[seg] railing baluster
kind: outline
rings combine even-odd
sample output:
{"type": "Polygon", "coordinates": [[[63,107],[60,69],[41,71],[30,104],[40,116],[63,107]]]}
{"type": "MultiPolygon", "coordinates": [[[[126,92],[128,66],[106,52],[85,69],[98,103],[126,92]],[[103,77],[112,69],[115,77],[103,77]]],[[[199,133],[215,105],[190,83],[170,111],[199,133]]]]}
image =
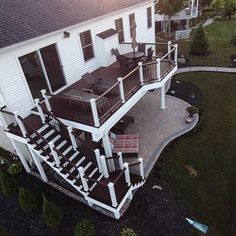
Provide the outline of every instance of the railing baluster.
{"type": "Polygon", "coordinates": [[[143,85],[144,83],[144,79],[143,68],[142,64],[144,63],[140,62],[138,63],[139,69],[139,76],[140,84],[143,85]]]}
{"type": "Polygon", "coordinates": [[[125,96],[124,91],[123,78],[122,79],[121,77],[117,79],[119,83],[119,89],[120,97],[122,101],[122,103],[125,103],[125,96]]]}

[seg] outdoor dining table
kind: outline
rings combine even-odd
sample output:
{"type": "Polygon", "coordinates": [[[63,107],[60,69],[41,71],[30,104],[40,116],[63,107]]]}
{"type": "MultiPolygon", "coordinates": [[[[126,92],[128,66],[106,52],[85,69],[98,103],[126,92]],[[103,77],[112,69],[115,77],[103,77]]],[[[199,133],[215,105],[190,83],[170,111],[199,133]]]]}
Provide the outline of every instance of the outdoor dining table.
{"type": "Polygon", "coordinates": [[[133,66],[137,66],[137,65],[140,60],[145,54],[144,52],[140,52],[136,51],[137,52],[130,52],[123,55],[128,59],[133,61],[133,66]]]}

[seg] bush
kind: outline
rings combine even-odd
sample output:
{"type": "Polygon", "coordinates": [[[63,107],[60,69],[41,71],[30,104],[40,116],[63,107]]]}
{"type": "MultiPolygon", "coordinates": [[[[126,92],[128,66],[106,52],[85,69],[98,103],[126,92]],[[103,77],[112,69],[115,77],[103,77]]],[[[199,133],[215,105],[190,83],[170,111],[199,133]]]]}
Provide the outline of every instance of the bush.
{"type": "Polygon", "coordinates": [[[56,206],[53,202],[48,200],[43,196],[43,217],[46,224],[48,226],[52,228],[54,228],[59,225],[63,217],[63,215],[61,209],[56,206]]]}
{"type": "Polygon", "coordinates": [[[38,204],[38,199],[34,193],[29,190],[25,188],[20,188],[19,191],[18,200],[21,207],[24,212],[29,213],[33,211],[33,210],[37,208],[38,204]]]}
{"type": "Polygon", "coordinates": [[[236,45],[236,32],[232,37],[231,42],[232,44],[236,45]]]}
{"type": "Polygon", "coordinates": [[[15,175],[21,172],[22,170],[22,165],[20,161],[16,162],[18,163],[14,163],[9,166],[7,170],[9,174],[14,175],[15,175]]]}
{"type": "Polygon", "coordinates": [[[133,229],[129,228],[123,228],[121,231],[121,236],[137,236],[137,235],[134,231],[133,229]]]}
{"type": "Polygon", "coordinates": [[[13,178],[6,173],[2,172],[1,172],[0,176],[0,180],[1,190],[3,194],[7,197],[10,197],[16,194],[17,192],[17,186],[13,178]]]}
{"type": "Polygon", "coordinates": [[[75,228],[74,233],[75,236],[94,236],[95,234],[95,230],[94,226],[91,222],[91,221],[87,219],[84,219],[82,220],[76,224],[75,228]]]}
{"type": "Polygon", "coordinates": [[[205,36],[205,33],[202,26],[200,26],[197,30],[195,34],[192,42],[190,46],[190,53],[194,55],[206,55],[208,52],[208,42],[205,36]]]}

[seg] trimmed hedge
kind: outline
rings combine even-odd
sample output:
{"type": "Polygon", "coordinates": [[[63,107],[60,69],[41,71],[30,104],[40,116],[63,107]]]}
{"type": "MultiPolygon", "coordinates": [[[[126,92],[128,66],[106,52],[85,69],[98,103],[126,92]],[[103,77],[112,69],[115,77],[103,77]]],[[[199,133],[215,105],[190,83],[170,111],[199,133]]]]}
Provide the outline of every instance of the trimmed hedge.
{"type": "Polygon", "coordinates": [[[37,208],[39,202],[38,199],[35,194],[31,191],[25,188],[19,188],[19,191],[18,200],[21,207],[24,212],[29,213],[33,211],[33,210],[37,208]]]}
{"type": "Polygon", "coordinates": [[[47,226],[54,228],[59,225],[63,217],[62,210],[56,206],[53,202],[46,199],[44,195],[43,198],[43,218],[47,226]]]}
{"type": "Polygon", "coordinates": [[[95,228],[91,221],[87,219],[82,219],[81,221],[76,224],[74,232],[74,236],[94,236],[95,234],[95,228]]]}
{"type": "Polygon", "coordinates": [[[13,178],[6,173],[2,172],[0,174],[0,180],[1,190],[3,194],[7,197],[10,197],[16,194],[18,190],[17,186],[13,178]]]}

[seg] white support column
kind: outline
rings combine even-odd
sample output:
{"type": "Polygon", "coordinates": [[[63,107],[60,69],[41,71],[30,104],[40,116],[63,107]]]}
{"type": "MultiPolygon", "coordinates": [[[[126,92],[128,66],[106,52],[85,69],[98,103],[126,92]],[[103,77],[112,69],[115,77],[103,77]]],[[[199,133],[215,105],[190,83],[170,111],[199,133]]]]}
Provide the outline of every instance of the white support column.
{"type": "Polygon", "coordinates": [[[100,158],[100,150],[98,149],[96,149],[94,150],[95,154],[98,167],[99,173],[102,173],[103,171],[100,158]]]}
{"type": "Polygon", "coordinates": [[[82,183],[83,187],[86,192],[89,190],[87,180],[84,176],[84,168],[80,166],[78,169],[79,173],[82,183]]]}
{"type": "Polygon", "coordinates": [[[123,85],[123,77],[122,79],[121,77],[117,79],[119,83],[119,87],[120,97],[122,101],[122,103],[125,103],[124,86],[123,85]]]}
{"type": "Polygon", "coordinates": [[[142,177],[143,180],[144,178],[144,169],[143,162],[143,158],[138,158],[138,160],[140,163],[139,167],[140,173],[141,178],[142,177]]]}
{"type": "Polygon", "coordinates": [[[171,49],[171,41],[168,41],[168,59],[170,59],[171,55],[170,53],[171,49]]]}
{"type": "Polygon", "coordinates": [[[166,108],[165,103],[165,84],[163,84],[161,88],[161,107],[159,108],[164,109],[166,108]]]}
{"type": "Polygon", "coordinates": [[[59,168],[60,166],[60,162],[59,157],[57,153],[54,149],[54,147],[55,147],[53,142],[49,142],[49,146],[54,159],[57,167],[59,168]]]}
{"type": "Polygon", "coordinates": [[[3,117],[2,112],[0,112],[0,121],[1,121],[3,125],[5,130],[8,131],[9,130],[8,127],[7,122],[5,120],[4,115],[3,117]]]}
{"type": "MultiPolygon", "coordinates": [[[[109,138],[108,132],[107,132],[103,135],[102,140],[103,146],[104,148],[106,158],[107,157],[112,157],[112,150],[109,138]]],[[[111,159],[109,160],[108,161],[109,165],[109,169],[112,171],[116,170],[115,169],[114,161],[111,159]]]]}
{"type": "Polygon", "coordinates": [[[109,189],[109,191],[112,203],[112,206],[115,207],[118,205],[116,196],[115,192],[114,185],[111,181],[108,185],[109,189]]]}
{"type": "Polygon", "coordinates": [[[191,16],[193,16],[193,10],[194,4],[194,0],[192,0],[191,3],[191,16]]]}
{"type": "Polygon", "coordinates": [[[15,113],[14,111],[15,118],[19,126],[22,133],[23,137],[26,137],[27,133],[27,132],[24,125],[18,117],[19,113],[17,110],[15,113]]]}
{"type": "Polygon", "coordinates": [[[16,151],[16,152],[18,155],[27,173],[30,173],[31,171],[31,170],[26,160],[25,159],[25,158],[21,151],[16,142],[18,142],[10,138],[11,141],[16,151]]]}
{"type": "Polygon", "coordinates": [[[130,177],[129,166],[129,165],[126,161],[123,165],[125,169],[125,176],[126,182],[128,185],[129,187],[131,184],[130,177]]]}
{"type": "Polygon", "coordinates": [[[73,130],[71,126],[68,126],[67,128],[71,142],[73,147],[74,151],[77,151],[77,145],[76,140],[72,132],[73,132],[73,130]]]}
{"type": "Polygon", "coordinates": [[[94,122],[95,126],[95,127],[99,127],[100,126],[98,114],[96,103],[96,101],[93,97],[91,100],[90,98],[90,101],[92,112],[94,122]]]}
{"type": "Polygon", "coordinates": [[[31,154],[35,164],[41,176],[41,177],[45,183],[46,182],[48,181],[48,180],[44,170],[39,159],[38,154],[36,154],[34,150],[30,147],[29,146],[29,150],[31,154]]]}
{"type": "Polygon", "coordinates": [[[34,100],[35,104],[39,113],[42,123],[45,124],[45,116],[41,107],[39,104],[40,102],[38,98],[37,98],[35,99],[34,100]]]}
{"type": "Polygon", "coordinates": [[[124,165],[123,160],[122,154],[123,153],[119,152],[116,154],[118,155],[119,165],[122,170],[124,168],[123,163],[124,165]]]}
{"type": "Polygon", "coordinates": [[[128,196],[128,199],[131,200],[132,200],[133,196],[133,193],[132,190],[128,196]]]}
{"type": "Polygon", "coordinates": [[[160,67],[161,63],[161,59],[159,58],[157,58],[156,61],[157,62],[156,65],[156,72],[157,80],[160,81],[161,81],[161,68],[160,67]]]}
{"type": "Polygon", "coordinates": [[[45,89],[41,90],[42,97],[46,100],[44,100],[47,110],[51,111],[51,106],[49,102],[48,97],[46,95],[46,90],[45,89]]]}
{"type": "Polygon", "coordinates": [[[114,213],[116,219],[119,219],[120,217],[120,213],[118,209],[116,209],[116,211],[114,213]]]}
{"type": "Polygon", "coordinates": [[[174,55],[174,60],[175,64],[177,64],[178,54],[178,44],[173,45],[175,46],[174,55]]]}
{"type": "Polygon", "coordinates": [[[142,62],[138,62],[139,70],[139,76],[140,84],[143,85],[144,83],[143,67],[142,65],[143,63],[142,62]]]}
{"type": "Polygon", "coordinates": [[[196,7],[197,8],[197,12],[196,12],[198,16],[198,14],[199,2],[199,0],[197,0],[196,7]]]}
{"type": "Polygon", "coordinates": [[[106,156],[102,155],[100,156],[100,160],[102,168],[104,175],[105,178],[108,178],[109,177],[108,170],[106,162],[105,157],[106,156]]]}

